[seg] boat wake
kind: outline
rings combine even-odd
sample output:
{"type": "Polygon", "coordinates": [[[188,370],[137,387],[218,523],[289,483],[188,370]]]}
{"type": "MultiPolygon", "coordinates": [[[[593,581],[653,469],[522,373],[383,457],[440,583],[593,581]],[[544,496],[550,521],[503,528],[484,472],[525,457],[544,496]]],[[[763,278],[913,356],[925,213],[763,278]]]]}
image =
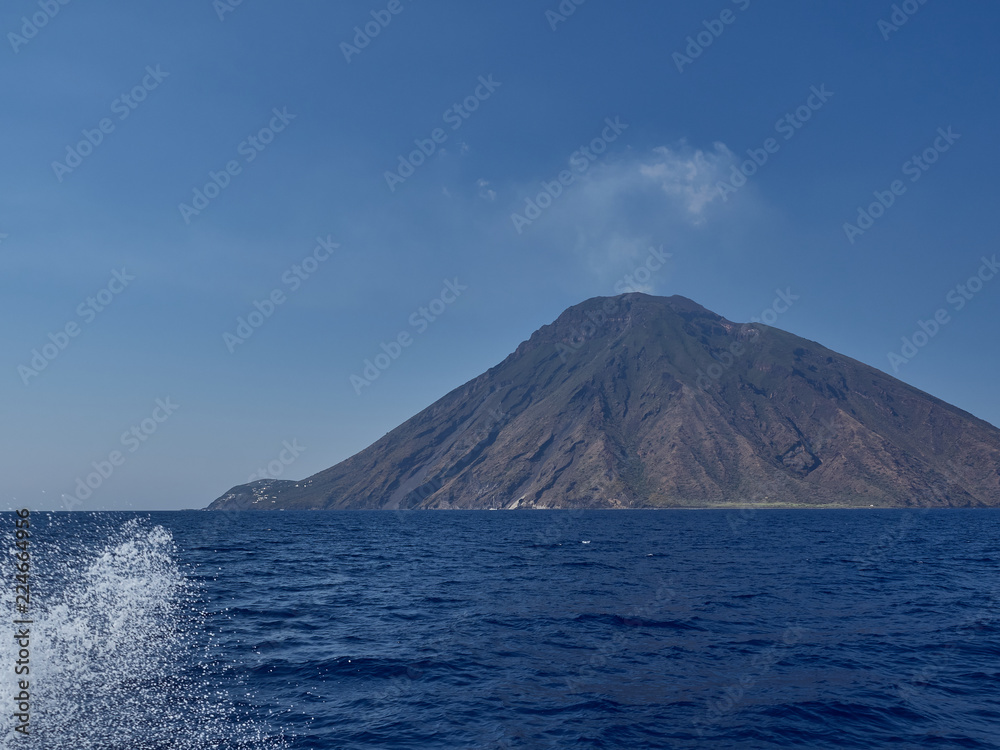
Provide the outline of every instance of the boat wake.
{"type": "MultiPolygon", "coordinates": [[[[137,519],[121,523],[80,524],[65,517],[49,516],[45,533],[34,532],[31,541],[31,606],[27,619],[29,651],[28,673],[16,677],[13,664],[24,654],[12,636],[0,638],[0,705],[0,735],[8,747],[53,750],[175,750],[278,748],[287,746],[259,720],[250,718],[252,696],[241,690],[239,675],[222,653],[211,632],[213,621],[200,598],[200,590],[177,561],[178,553],[168,530],[137,519]],[[28,735],[9,709],[24,696],[17,680],[28,680],[28,735]]],[[[13,586],[4,586],[2,608],[13,635],[15,618],[13,586]]],[[[3,567],[14,571],[12,547],[3,567]]]]}

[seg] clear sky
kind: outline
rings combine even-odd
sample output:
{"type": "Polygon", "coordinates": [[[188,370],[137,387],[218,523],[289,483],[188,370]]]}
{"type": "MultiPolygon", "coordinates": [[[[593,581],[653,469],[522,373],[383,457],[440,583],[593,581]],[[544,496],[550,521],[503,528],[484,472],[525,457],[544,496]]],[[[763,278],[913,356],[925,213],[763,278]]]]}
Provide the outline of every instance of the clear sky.
{"type": "Polygon", "coordinates": [[[681,2],[538,1],[173,0],[169,3],[88,3],[81,0],[9,0],[0,13],[2,168],[0,172],[0,414],[1,508],[166,509],[200,507],[259,472],[297,480],[350,456],[449,391],[500,361],[535,330],[585,298],[628,290],[684,295],[737,322],[766,315],[776,326],[827,345],[998,424],[1000,275],[982,263],[998,254],[998,6],[989,0],[907,2],[714,0],[681,2]],[[924,345],[904,351],[903,336],[924,345]]]}

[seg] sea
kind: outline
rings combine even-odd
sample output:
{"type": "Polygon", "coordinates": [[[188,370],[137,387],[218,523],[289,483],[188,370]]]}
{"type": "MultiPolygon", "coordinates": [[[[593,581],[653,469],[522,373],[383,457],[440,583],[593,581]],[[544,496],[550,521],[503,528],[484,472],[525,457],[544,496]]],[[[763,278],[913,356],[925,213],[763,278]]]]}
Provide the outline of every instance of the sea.
{"type": "Polygon", "coordinates": [[[0,653],[0,736],[3,748],[58,750],[500,748],[1000,748],[1000,512],[987,510],[718,510],[640,511],[273,512],[31,513],[28,541],[18,548],[14,513],[0,514],[4,559],[0,653]]]}

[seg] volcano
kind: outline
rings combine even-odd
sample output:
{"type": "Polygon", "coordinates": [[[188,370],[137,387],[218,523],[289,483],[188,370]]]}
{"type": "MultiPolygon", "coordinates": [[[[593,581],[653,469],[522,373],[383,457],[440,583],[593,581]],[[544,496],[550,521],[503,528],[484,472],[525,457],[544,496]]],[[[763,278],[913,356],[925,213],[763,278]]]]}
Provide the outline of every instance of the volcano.
{"type": "Polygon", "coordinates": [[[762,507],[1000,507],[1000,429],[867,365],[779,329],[757,323],[734,323],[681,296],[658,297],[634,293],[586,300],[535,332],[501,363],[453,391],[355,455],[303,481],[263,480],[235,487],[211,504],[208,510],[475,509],[762,507]]]}

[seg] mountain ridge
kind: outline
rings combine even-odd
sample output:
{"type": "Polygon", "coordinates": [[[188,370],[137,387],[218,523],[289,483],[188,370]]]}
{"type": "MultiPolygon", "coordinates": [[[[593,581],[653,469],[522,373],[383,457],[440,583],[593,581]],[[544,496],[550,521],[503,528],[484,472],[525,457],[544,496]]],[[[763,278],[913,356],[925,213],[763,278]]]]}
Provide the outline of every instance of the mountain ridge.
{"type": "Polygon", "coordinates": [[[355,509],[728,507],[734,504],[868,507],[943,506],[1000,506],[1000,429],[869,366],[797,336],[760,323],[735,323],[682,296],[656,297],[633,292],[615,297],[595,297],[573,306],[535,332],[500,363],[453,390],[357,454],[302,481],[264,480],[235,487],[208,506],[210,510],[355,509]]]}

